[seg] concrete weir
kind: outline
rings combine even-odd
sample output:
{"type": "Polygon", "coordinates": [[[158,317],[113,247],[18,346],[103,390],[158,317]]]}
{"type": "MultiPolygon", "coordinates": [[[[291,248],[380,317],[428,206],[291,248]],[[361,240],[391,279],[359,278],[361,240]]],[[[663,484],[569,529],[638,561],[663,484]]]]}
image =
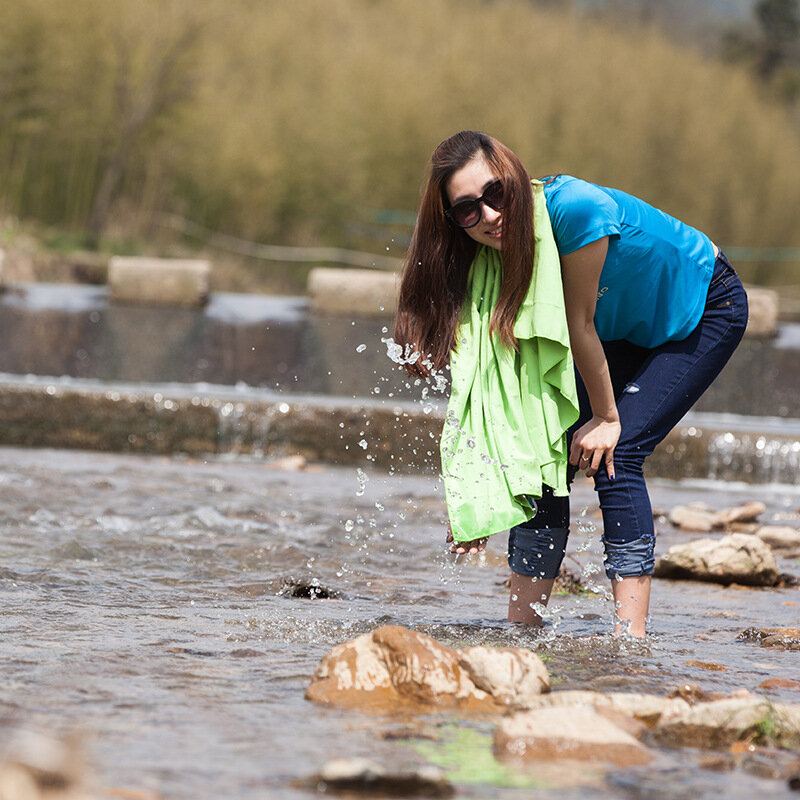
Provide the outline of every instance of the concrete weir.
{"type": "MultiPolygon", "coordinates": [[[[238,454],[269,458],[298,453],[313,461],[434,474],[439,471],[439,439],[444,417],[444,402],[417,403],[384,399],[350,399],[317,395],[280,394],[259,389],[167,384],[153,385],[113,384],[73,379],[0,375],[0,445],[70,448],[139,453],[238,454]]],[[[647,461],[647,474],[671,479],[703,478],[754,483],[800,484],[800,421],[693,412],[685,418],[647,461]]]]}

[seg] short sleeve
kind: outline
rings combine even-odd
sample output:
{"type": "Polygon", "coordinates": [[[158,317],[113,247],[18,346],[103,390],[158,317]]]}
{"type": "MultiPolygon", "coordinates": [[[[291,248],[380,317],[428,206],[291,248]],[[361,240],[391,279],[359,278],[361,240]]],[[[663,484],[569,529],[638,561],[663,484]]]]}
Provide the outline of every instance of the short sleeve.
{"type": "Polygon", "coordinates": [[[619,209],[616,202],[607,194],[595,185],[581,179],[573,178],[560,186],[548,199],[547,205],[558,250],[560,255],[565,255],[605,236],[619,236],[621,231],[619,209]]]}

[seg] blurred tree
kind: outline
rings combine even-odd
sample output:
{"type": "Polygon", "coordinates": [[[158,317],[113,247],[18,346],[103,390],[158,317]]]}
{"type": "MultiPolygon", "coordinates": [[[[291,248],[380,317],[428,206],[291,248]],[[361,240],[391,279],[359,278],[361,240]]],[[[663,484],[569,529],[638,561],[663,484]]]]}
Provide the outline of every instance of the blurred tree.
{"type": "Polygon", "coordinates": [[[762,31],[762,44],[757,63],[758,72],[763,78],[768,79],[773,76],[778,68],[789,62],[797,60],[796,46],[800,37],[800,6],[797,0],[760,0],[755,7],[754,12],[762,31]]]}
{"type": "Polygon", "coordinates": [[[165,46],[149,48],[145,75],[138,76],[134,64],[135,57],[134,46],[124,31],[116,31],[113,39],[116,58],[114,89],[114,102],[117,124],[97,182],[87,226],[91,243],[96,244],[106,225],[112,204],[125,176],[126,170],[141,138],[165,117],[174,113],[179,106],[191,99],[196,81],[190,65],[192,53],[197,43],[201,25],[191,20],[183,29],[179,30],[165,46]]]}
{"type": "Polygon", "coordinates": [[[800,0],[760,0],[755,4],[753,13],[757,29],[739,27],[730,29],[723,35],[723,54],[728,60],[737,62],[746,61],[752,64],[755,72],[762,81],[772,84],[778,95],[785,101],[792,102],[800,98],[800,0]]]}

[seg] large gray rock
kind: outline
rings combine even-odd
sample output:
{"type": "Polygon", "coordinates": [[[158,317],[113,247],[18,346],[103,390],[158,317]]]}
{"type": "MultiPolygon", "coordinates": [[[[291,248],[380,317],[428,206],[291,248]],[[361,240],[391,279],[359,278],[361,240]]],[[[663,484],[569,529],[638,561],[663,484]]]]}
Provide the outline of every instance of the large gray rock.
{"type": "Polygon", "coordinates": [[[650,725],[654,724],[663,713],[688,709],[689,704],[682,698],[635,693],[616,692],[604,693],[588,690],[568,690],[549,693],[530,698],[527,702],[527,710],[551,707],[562,707],[578,705],[587,705],[598,709],[609,709],[617,713],[623,714],[650,725]]]}
{"type": "Polygon", "coordinates": [[[784,747],[797,747],[800,743],[800,705],[773,704],[761,696],[750,695],[699,703],[686,709],[667,712],[662,715],[656,728],[656,736],[663,742],[671,745],[714,748],[727,747],[738,741],[750,739],[760,742],[777,744],[784,747]]]}
{"type": "Polygon", "coordinates": [[[700,580],[726,584],[735,583],[759,586],[775,586],[779,580],[779,573],[776,561],[769,546],[754,535],[735,533],[719,539],[701,539],[671,547],[656,563],[654,576],[662,578],[700,580]]]}
{"type": "Polygon", "coordinates": [[[399,288],[399,273],[363,269],[316,268],[310,271],[308,278],[307,289],[313,309],[317,311],[338,314],[390,316],[396,311],[399,288]]]}
{"type": "Polygon", "coordinates": [[[461,650],[459,663],[468,673],[474,684],[503,704],[515,708],[525,708],[537,697],[550,690],[548,671],[540,658],[530,650],[518,648],[474,646],[461,650]]]}
{"type": "Polygon", "coordinates": [[[620,767],[634,766],[649,763],[653,755],[634,737],[589,706],[583,705],[568,706],[543,708],[516,714],[501,721],[494,733],[494,749],[497,756],[515,758],[532,761],[566,760],[608,764],[620,767]]]}
{"type": "Polygon", "coordinates": [[[210,264],[205,260],[183,259],[168,259],[144,257],[117,257],[111,258],[108,268],[108,281],[112,300],[119,302],[195,307],[205,304],[209,294],[210,264]]]}
{"type": "Polygon", "coordinates": [[[493,713],[528,702],[535,693],[550,690],[547,669],[538,657],[527,649],[472,647],[464,651],[455,650],[424,634],[396,625],[385,625],[334,648],[322,659],[306,692],[306,698],[322,704],[341,707],[383,711],[403,710],[424,712],[436,707],[451,708],[469,712],[493,713]]]}

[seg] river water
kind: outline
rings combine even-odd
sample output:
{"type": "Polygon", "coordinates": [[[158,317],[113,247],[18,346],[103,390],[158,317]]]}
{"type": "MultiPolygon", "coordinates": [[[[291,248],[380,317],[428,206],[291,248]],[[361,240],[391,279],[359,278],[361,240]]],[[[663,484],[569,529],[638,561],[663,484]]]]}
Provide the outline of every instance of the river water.
{"type": "MultiPolygon", "coordinates": [[[[437,741],[383,739],[396,721],[315,707],[302,697],[319,659],[334,645],[387,622],[414,627],[454,646],[481,643],[531,646],[546,658],[555,687],[666,693],[689,681],[709,690],[755,689],[767,677],[798,677],[798,655],[736,641],[737,632],[751,625],[796,625],[800,616],[800,591],[793,589],[741,589],[686,582],[654,582],[652,634],[644,645],[610,639],[611,612],[601,567],[596,497],[589,483],[579,479],[573,489],[573,532],[566,562],[597,591],[554,598],[545,635],[505,623],[505,535],[497,536],[484,559],[449,556],[443,547],[445,509],[438,479],[373,472],[359,480],[355,469],[320,465],[303,472],[281,471],[262,462],[221,458],[210,460],[2,448],[0,454],[1,515],[0,566],[3,718],[62,732],[81,730],[98,785],[152,791],[167,797],[302,798],[309,794],[291,785],[336,756],[369,756],[396,766],[433,762],[446,766],[463,797],[749,797],[757,792],[789,796],[784,782],[700,768],[701,753],[662,750],[651,767],[612,774],[600,788],[546,788],[560,781],[541,772],[518,773],[496,767],[465,771],[465,762],[487,763],[491,727],[486,723],[431,717],[427,724],[439,727],[437,741]],[[295,598],[286,586],[315,582],[336,597],[328,599],[295,598]],[[713,662],[720,668],[711,672],[692,661],[713,662]]],[[[796,524],[800,496],[786,488],[653,482],[655,507],[701,499],[719,508],[758,496],[769,505],[764,519],[796,524]]],[[[691,537],[659,521],[658,551],[691,537]]],[[[783,689],[768,696],[798,703],[800,693],[783,689]]],[[[782,570],[798,573],[798,562],[782,561],[782,570]]]]}

